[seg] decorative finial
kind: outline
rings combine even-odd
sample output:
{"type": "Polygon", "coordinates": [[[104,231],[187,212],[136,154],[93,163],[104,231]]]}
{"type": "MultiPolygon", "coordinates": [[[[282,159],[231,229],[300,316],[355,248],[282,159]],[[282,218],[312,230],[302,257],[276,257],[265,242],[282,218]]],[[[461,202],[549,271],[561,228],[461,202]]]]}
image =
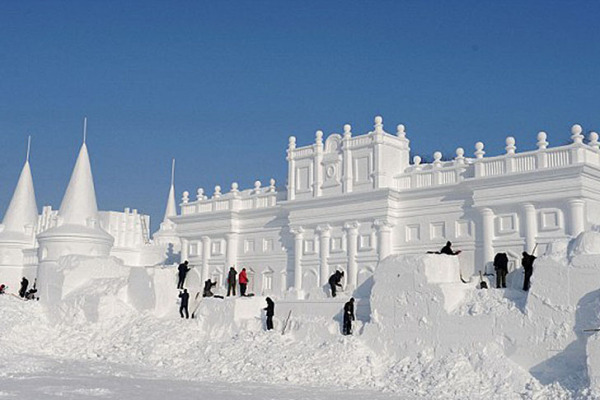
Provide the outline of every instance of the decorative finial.
{"type": "Polygon", "coordinates": [[[204,189],[202,188],[198,188],[197,191],[197,200],[204,200],[205,198],[204,193],[204,189]]]}
{"type": "Polygon", "coordinates": [[[464,164],[464,150],[462,147],[458,147],[456,150],[456,154],[455,161],[460,164],[464,164]]]}
{"type": "Polygon", "coordinates": [[[296,147],[296,137],[294,136],[290,136],[289,139],[289,148],[291,149],[295,149],[296,147]]]}
{"type": "Polygon", "coordinates": [[[600,147],[600,143],[598,142],[599,138],[599,137],[598,133],[594,132],[591,132],[589,135],[589,145],[597,149],[599,149],[600,147]]]}
{"type": "Polygon", "coordinates": [[[350,138],[352,134],[351,130],[352,128],[350,124],[345,124],[343,128],[344,130],[344,137],[346,138],[350,138]]]}
{"type": "Polygon", "coordinates": [[[436,151],[435,153],[434,151],[433,158],[434,156],[434,161],[439,162],[440,162],[442,157],[442,153],[440,151],[436,151]]]}
{"type": "Polygon", "coordinates": [[[375,126],[374,124],[375,132],[379,133],[383,133],[383,119],[381,116],[377,116],[374,118],[375,126]]]}
{"type": "Polygon", "coordinates": [[[183,192],[182,201],[185,205],[186,204],[189,202],[189,192],[187,191],[185,191],[183,192]]]}
{"type": "Polygon", "coordinates": [[[275,179],[271,178],[270,181],[269,192],[275,192],[276,188],[275,183],[276,185],[276,183],[275,179]]]}
{"type": "Polygon", "coordinates": [[[416,155],[413,158],[413,163],[415,166],[419,166],[420,165],[422,160],[420,156],[416,155]]]}
{"type": "Polygon", "coordinates": [[[84,116],[84,120],[83,135],[83,144],[86,144],[87,128],[87,116],[84,116]]]}
{"type": "Polygon", "coordinates": [[[475,149],[476,149],[475,153],[474,153],[477,159],[482,159],[485,153],[484,148],[484,144],[481,142],[477,142],[475,145],[475,149]]]}
{"type": "Polygon", "coordinates": [[[31,135],[29,135],[28,138],[27,149],[26,158],[26,162],[29,162],[30,155],[31,139],[31,135]]]}
{"type": "Polygon", "coordinates": [[[171,186],[174,186],[174,182],[175,166],[175,158],[173,158],[172,161],[171,178],[171,186]]]}
{"type": "Polygon", "coordinates": [[[319,130],[317,130],[315,134],[315,140],[317,145],[322,145],[323,141],[322,142],[323,135],[323,131],[319,130]]]}
{"type": "Polygon", "coordinates": [[[221,195],[221,187],[220,185],[216,185],[214,189],[214,192],[213,197],[216,198],[220,197],[221,195]]]}
{"type": "Polygon", "coordinates": [[[542,131],[540,131],[537,136],[537,146],[539,150],[546,149],[549,143],[547,141],[547,136],[546,132],[542,131]]]}
{"type": "Polygon", "coordinates": [[[405,126],[403,124],[399,124],[398,126],[397,124],[397,134],[396,132],[397,137],[401,138],[405,138],[406,134],[405,130],[405,126]]]}
{"type": "Polygon", "coordinates": [[[261,182],[260,180],[256,180],[254,183],[254,187],[255,191],[256,191],[260,190],[261,186],[261,182]]]}
{"type": "Polygon", "coordinates": [[[239,186],[237,182],[233,182],[231,185],[231,192],[235,194],[236,192],[237,194],[239,190],[238,189],[239,186]]]}
{"type": "Polygon", "coordinates": [[[572,134],[571,138],[575,144],[579,144],[583,143],[584,136],[582,134],[583,128],[578,124],[574,124],[571,129],[572,134]]]}
{"type": "Polygon", "coordinates": [[[510,136],[508,137],[507,137],[505,141],[506,145],[505,149],[506,149],[507,154],[512,155],[516,154],[515,153],[516,148],[515,144],[516,142],[514,137],[510,136]]]}

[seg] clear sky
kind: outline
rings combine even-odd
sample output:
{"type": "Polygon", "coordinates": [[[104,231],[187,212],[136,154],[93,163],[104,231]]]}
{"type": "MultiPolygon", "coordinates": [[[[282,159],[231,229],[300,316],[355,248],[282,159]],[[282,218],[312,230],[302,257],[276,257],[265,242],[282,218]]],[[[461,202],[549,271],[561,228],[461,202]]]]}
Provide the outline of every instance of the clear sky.
{"type": "Polygon", "coordinates": [[[217,183],[226,191],[235,180],[245,189],[259,178],[265,185],[272,176],[283,186],[286,178],[285,152],[289,135],[296,135],[299,146],[311,143],[318,128],[327,134],[342,131],[343,124],[352,123],[354,135],[370,131],[374,115],[383,115],[385,130],[394,133],[397,123],[405,123],[413,152],[429,158],[436,149],[451,157],[459,145],[471,156],[475,141],[484,141],[488,155],[503,153],[505,136],[516,136],[518,151],[535,147],[537,131],[547,130],[551,146],[568,142],[572,123],[581,123],[586,132],[600,129],[600,2],[596,1],[259,1],[48,1],[2,0],[0,4],[0,214],[5,212],[25,156],[27,134],[33,135],[31,161],[38,204],[59,207],[82,139],[82,117],[88,115],[88,141],[100,210],[134,208],[152,216],[154,230],[162,218],[168,191],[171,158],[177,158],[176,187],[178,201],[182,191],[203,187],[210,195],[217,183]]]}

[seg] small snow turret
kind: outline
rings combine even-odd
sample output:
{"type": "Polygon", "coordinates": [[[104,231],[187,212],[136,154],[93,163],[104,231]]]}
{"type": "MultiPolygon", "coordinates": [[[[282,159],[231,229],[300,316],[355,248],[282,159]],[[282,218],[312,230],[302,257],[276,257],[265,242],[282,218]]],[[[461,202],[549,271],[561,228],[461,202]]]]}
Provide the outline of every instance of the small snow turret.
{"type": "Polygon", "coordinates": [[[108,256],[114,242],[114,238],[99,226],[97,205],[93,179],[88,152],[84,137],[84,141],[82,145],[58,213],[57,226],[37,235],[40,246],[39,253],[39,261],[56,261],[60,256],[75,254],[98,256],[108,256]]]}
{"type": "Polygon", "coordinates": [[[33,248],[35,244],[35,234],[38,218],[38,213],[29,159],[30,140],[29,140],[26,160],[19,177],[14,193],[4,217],[0,237],[0,273],[4,283],[15,287],[24,275],[30,278],[35,278],[35,267],[26,265],[25,250],[33,248]]]}
{"type": "Polygon", "coordinates": [[[7,241],[18,241],[30,244],[33,243],[33,234],[38,218],[38,212],[29,160],[29,143],[28,148],[27,157],[18,180],[14,193],[3,219],[3,229],[0,233],[0,242],[7,241]]]}

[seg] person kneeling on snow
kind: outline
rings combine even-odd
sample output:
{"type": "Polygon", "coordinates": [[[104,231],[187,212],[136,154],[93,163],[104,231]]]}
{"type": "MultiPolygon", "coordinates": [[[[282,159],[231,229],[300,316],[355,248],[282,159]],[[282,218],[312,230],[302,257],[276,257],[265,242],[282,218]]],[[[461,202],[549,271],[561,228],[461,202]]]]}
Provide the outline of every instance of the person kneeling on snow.
{"type": "Polygon", "coordinates": [[[338,270],[334,274],[330,276],[329,281],[328,280],[331,290],[332,297],[336,297],[336,291],[337,287],[338,287],[342,288],[341,281],[343,277],[344,273],[343,272],[338,270]]]}
{"type": "Polygon", "coordinates": [[[456,255],[460,254],[461,251],[460,250],[456,251],[453,251],[451,247],[452,245],[453,244],[449,241],[447,241],[446,245],[441,249],[439,253],[441,254],[452,255],[456,255]]]}
{"type": "Polygon", "coordinates": [[[214,295],[212,292],[212,287],[216,286],[217,282],[212,282],[211,279],[209,279],[205,281],[205,283],[203,291],[203,297],[213,297],[214,295]]]}
{"type": "Polygon", "coordinates": [[[352,335],[352,323],[355,319],[354,310],[354,298],[352,298],[344,305],[343,326],[343,335],[352,335]]]}
{"type": "Polygon", "coordinates": [[[188,306],[189,298],[189,294],[185,288],[182,293],[181,291],[178,298],[181,298],[181,303],[179,313],[180,311],[181,318],[184,318],[184,310],[185,312],[185,319],[189,318],[188,306]]]}
{"type": "Polygon", "coordinates": [[[39,297],[37,297],[36,298],[35,293],[37,293],[37,289],[35,287],[31,289],[25,294],[25,299],[28,300],[39,300],[39,297]]]}

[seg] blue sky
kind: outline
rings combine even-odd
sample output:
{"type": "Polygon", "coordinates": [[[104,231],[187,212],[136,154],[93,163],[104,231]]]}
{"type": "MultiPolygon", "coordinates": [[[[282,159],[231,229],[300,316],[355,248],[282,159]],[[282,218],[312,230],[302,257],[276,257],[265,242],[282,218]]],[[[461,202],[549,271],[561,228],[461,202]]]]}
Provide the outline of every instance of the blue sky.
{"type": "Polygon", "coordinates": [[[178,199],[184,189],[193,193],[200,186],[211,194],[216,183],[227,189],[236,180],[243,189],[259,178],[265,184],[271,176],[284,185],[286,174],[285,152],[289,135],[296,135],[299,146],[313,142],[315,129],[339,133],[346,122],[352,124],[355,135],[371,130],[374,115],[382,114],[386,131],[394,132],[397,123],[405,123],[413,152],[428,157],[437,149],[449,156],[460,145],[471,155],[475,141],[484,141],[488,154],[503,153],[505,136],[516,136],[518,151],[535,147],[536,132],[547,130],[551,146],[567,143],[571,124],[582,123],[586,132],[600,129],[600,2],[556,1],[295,1],[4,1],[0,3],[0,214],[5,212],[25,156],[27,134],[33,135],[31,162],[39,207],[48,204],[59,207],[81,141],[82,117],[88,115],[88,141],[100,209],[120,210],[130,206],[152,216],[154,229],[162,218],[168,190],[171,158],[177,158],[176,188],[178,199]]]}

